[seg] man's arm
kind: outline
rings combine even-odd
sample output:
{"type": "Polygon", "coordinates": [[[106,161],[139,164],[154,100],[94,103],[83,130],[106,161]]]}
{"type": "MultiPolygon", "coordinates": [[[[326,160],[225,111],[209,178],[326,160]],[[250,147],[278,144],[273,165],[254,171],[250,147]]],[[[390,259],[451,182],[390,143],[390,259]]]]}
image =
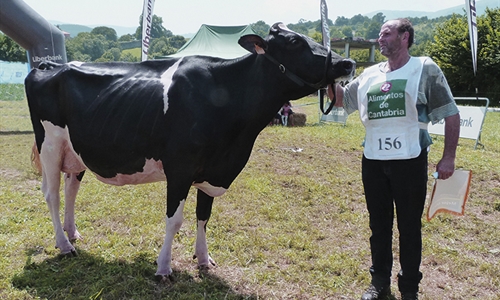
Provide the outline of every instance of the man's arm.
{"type": "Polygon", "coordinates": [[[457,114],[449,116],[445,118],[445,134],[443,155],[441,159],[437,165],[436,170],[438,173],[438,179],[447,179],[453,175],[455,168],[455,164],[456,150],[458,142],[460,130],[460,116],[457,112],[457,114]]]}
{"type": "Polygon", "coordinates": [[[343,107],[343,101],[344,91],[343,87],[340,84],[334,83],[327,86],[327,94],[330,100],[333,101],[334,99],[334,92],[335,94],[335,101],[334,106],[337,107],[343,107]]]}

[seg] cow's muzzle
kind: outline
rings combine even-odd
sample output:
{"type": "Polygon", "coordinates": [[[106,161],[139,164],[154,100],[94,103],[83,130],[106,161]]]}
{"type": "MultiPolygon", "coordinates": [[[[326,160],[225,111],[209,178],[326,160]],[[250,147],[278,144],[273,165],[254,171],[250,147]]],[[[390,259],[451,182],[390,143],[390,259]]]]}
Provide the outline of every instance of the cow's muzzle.
{"type": "Polygon", "coordinates": [[[335,68],[336,68],[338,72],[345,75],[335,78],[335,82],[343,82],[352,80],[355,74],[356,69],[356,65],[355,61],[349,58],[346,58],[335,64],[335,68]]]}

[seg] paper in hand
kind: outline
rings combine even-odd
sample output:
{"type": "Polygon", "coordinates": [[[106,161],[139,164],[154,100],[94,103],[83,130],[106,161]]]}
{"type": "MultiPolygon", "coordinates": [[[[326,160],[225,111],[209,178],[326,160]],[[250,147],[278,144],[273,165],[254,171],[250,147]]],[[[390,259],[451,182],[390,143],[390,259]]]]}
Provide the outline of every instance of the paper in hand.
{"type": "Polygon", "coordinates": [[[427,212],[427,220],[430,221],[437,213],[446,212],[457,215],[464,215],[466,201],[468,197],[472,172],[469,170],[455,170],[452,176],[446,180],[438,179],[435,180],[429,206],[427,212]]]}

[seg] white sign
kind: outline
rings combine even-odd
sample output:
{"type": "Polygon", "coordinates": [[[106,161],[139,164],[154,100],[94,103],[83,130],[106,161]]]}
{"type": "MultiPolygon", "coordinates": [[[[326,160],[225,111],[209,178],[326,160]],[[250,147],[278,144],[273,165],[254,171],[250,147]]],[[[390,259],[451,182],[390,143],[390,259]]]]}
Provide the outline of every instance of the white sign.
{"type": "Polygon", "coordinates": [[[28,63],[14,62],[10,62],[0,61],[0,84],[23,84],[26,77],[30,70],[28,63]]]}
{"type": "MultiPolygon", "coordinates": [[[[477,140],[481,132],[482,127],[486,111],[486,107],[460,106],[458,106],[460,113],[460,138],[465,138],[477,140]]],[[[441,121],[433,125],[429,124],[428,132],[432,134],[444,135],[444,120],[441,121]]]]}
{"type": "Polygon", "coordinates": [[[348,116],[347,112],[341,107],[333,107],[331,111],[327,115],[323,114],[321,116],[321,121],[325,121],[343,123],[345,124],[348,116]]]}

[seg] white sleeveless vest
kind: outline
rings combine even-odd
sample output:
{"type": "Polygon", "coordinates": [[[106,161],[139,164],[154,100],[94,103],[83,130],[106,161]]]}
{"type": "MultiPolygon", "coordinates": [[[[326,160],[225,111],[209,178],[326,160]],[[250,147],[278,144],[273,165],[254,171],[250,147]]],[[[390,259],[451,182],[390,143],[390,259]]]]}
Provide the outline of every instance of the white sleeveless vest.
{"type": "Polygon", "coordinates": [[[381,160],[406,159],[415,158],[420,154],[418,114],[416,104],[418,93],[418,88],[423,66],[423,58],[411,57],[409,61],[400,69],[387,73],[380,70],[379,66],[373,67],[367,70],[360,82],[358,92],[358,104],[361,120],[366,129],[366,136],[364,148],[364,153],[367,158],[381,160]]]}

